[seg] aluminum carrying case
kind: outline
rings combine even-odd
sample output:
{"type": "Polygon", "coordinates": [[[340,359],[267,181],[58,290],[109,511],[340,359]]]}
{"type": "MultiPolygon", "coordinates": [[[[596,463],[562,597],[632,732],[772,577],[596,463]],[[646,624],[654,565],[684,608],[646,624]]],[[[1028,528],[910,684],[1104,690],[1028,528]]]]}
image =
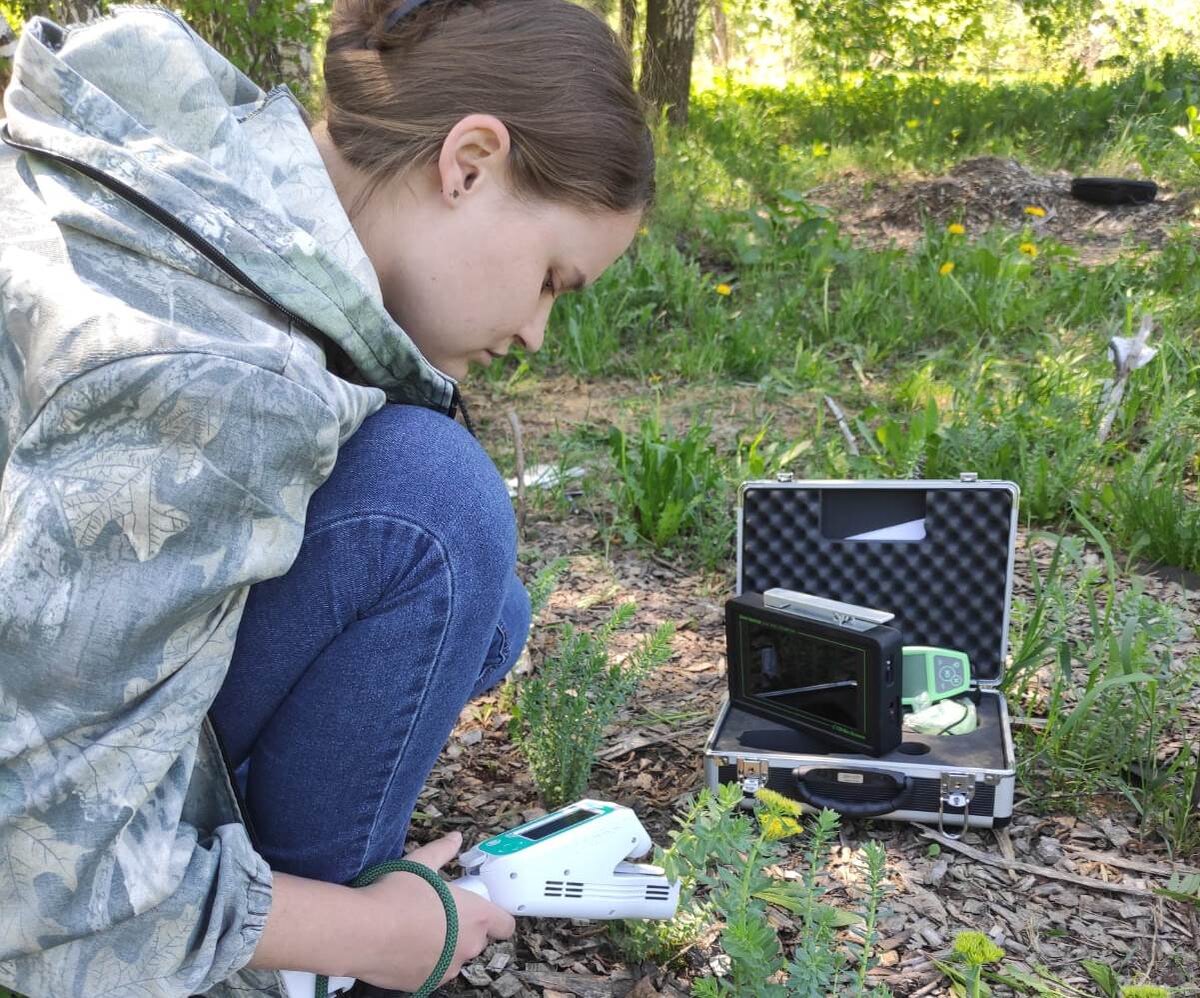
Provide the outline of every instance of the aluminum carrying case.
{"type": "Polygon", "coordinates": [[[733,707],[726,697],[705,746],[705,780],[709,787],[737,780],[748,796],[761,786],[777,790],[813,809],[827,806],[846,816],[923,821],[946,827],[1002,827],[1012,818],[1015,781],[1015,758],[1007,705],[999,686],[1004,675],[1012,588],[1019,490],[1011,481],[982,481],[966,473],[958,480],[800,481],[751,481],[740,486],[737,507],[737,594],[782,588],[891,612],[906,644],[954,648],[969,654],[978,725],[971,734],[932,737],[905,731],[901,745],[880,757],[829,749],[819,738],[733,707]]]}

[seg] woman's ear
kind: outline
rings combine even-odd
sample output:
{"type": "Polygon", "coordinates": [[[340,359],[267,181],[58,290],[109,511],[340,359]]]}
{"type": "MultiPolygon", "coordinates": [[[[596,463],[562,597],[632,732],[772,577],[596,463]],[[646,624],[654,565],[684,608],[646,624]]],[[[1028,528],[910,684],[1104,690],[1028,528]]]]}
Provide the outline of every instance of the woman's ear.
{"type": "Polygon", "coordinates": [[[465,117],[453,126],[443,143],[439,157],[438,167],[442,198],[451,206],[469,193],[478,191],[491,183],[503,185],[506,181],[511,138],[507,128],[495,115],[473,114],[465,117]]]}

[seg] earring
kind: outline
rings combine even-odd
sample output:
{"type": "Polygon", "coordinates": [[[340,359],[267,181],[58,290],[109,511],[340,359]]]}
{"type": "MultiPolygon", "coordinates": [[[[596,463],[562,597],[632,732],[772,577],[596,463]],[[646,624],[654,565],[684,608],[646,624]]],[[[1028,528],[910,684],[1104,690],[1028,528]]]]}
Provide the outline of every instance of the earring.
{"type": "Polygon", "coordinates": [[[454,190],[452,194],[452,197],[456,199],[458,198],[460,193],[458,190],[454,190]]]}

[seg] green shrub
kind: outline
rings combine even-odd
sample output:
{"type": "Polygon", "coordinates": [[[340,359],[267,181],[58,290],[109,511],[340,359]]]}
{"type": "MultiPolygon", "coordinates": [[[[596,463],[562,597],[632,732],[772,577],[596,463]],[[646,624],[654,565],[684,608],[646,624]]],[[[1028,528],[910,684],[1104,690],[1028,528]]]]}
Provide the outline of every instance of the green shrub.
{"type": "Polygon", "coordinates": [[[837,814],[825,809],[808,825],[803,878],[785,881],[773,871],[788,851],[788,841],[804,833],[799,804],[768,790],[758,791],[756,818],[740,809],[744,794],[739,784],[725,784],[717,792],[701,790],[670,834],[671,846],[656,851],[654,862],[664,867],[669,877],[681,879],[680,912],[672,922],[623,922],[610,928],[618,944],[627,955],[646,954],[669,958],[700,937],[712,922],[720,925],[720,945],[729,962],[727,974],[696,978],[691,993],[698,998],[826,998],[829,994],[889,996],[886,986],[866,991],[885,876],[885,852],[877,842],[866,844],[866,890],[861,914],[844,912],[819,901],[825,890],[820,882],[839,823],[837,814]],[[797,940],[789,957],[767,915],[769,906],[781,908],[797,919],[797,940]],[[853,967],[836,944],[837,930],[854,926],[860,938],[848,942],[853,967]]]}
{"type": "Polygon", "coordinates": [[[632,602],[620,605],[594,634],[578,630],[568,623],[562,626],[558,646],[532,677],[517,684],[510,733],[529,764],[544,805],[552,809],[579,799],[585,793],[604,730],[621,706],[630,698],[643,678],[668,658],[675,627],[664,623],[622,662],[612,661],[607,644],[615,631],[630,621],[636,609],[632,602]]]}
{"type": "Polygon", "coordinates": [[[565,557],[558,557],[539,571],[527,587],[529,596],[531,617],[535,618],[546,605],[569,565],[569,560],[565,557]]]}

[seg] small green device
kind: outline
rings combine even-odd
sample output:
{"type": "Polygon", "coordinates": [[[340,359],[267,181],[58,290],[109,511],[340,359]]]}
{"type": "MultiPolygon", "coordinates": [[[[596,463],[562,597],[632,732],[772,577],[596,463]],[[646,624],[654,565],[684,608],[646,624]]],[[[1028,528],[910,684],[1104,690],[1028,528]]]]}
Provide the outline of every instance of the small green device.
{"type": "Polygon", "coordinates": [[[902,650],[902,692],[901,703],[912,708],[923,693],[928,694],[929,704],[970,692],[971,676],[968,654],[951,649],[927,646],[904,646],[902,650]]]}

